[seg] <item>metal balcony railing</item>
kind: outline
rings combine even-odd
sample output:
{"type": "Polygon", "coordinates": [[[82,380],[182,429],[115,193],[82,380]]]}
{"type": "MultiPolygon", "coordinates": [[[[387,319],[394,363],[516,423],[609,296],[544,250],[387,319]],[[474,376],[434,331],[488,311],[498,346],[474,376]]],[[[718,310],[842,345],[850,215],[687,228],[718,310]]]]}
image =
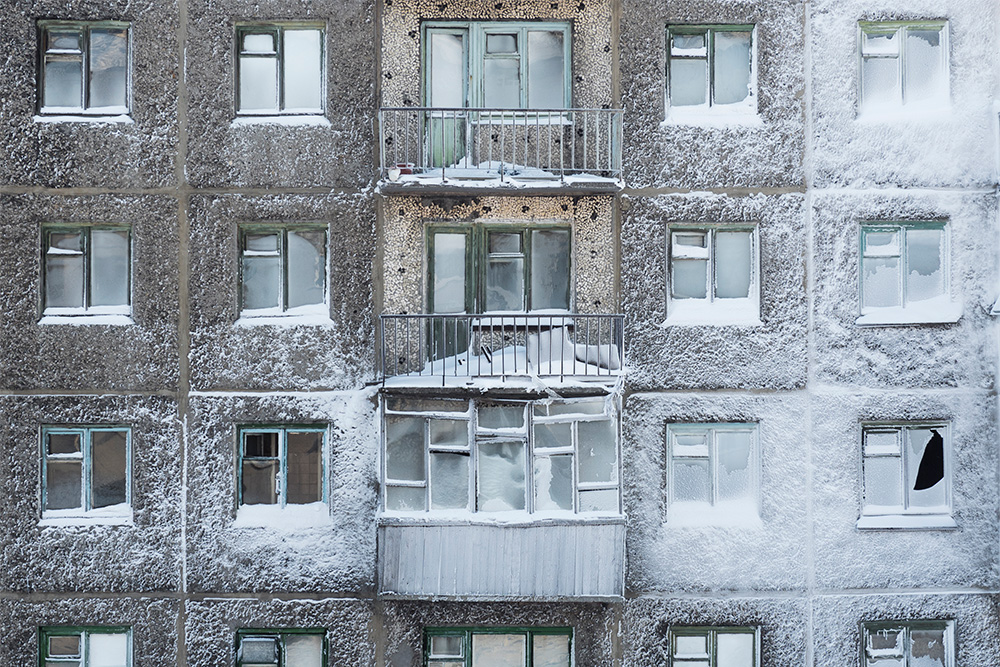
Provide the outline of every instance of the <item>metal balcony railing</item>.
{"type": "Polygon", "coordinates": [[[381,380],[396,377],[440,377],[443,384],[449,378],[528,376],[613,379],[620,374],[624,360],[624,316],[619,314],[528,314],[438,315],[380,315],[381,380]]]}
{"type": "Polygon", "coordinates": [[[390,181],[405,180],[421,175],[442,178],[475,178],[504,180],[512,176],[522,179],[548,179],[564,181],[568,176],[585,175],[612,180],[621,180],[622,109],[519,109],[397,107],[379,109],[381,179],[390,181]]]}

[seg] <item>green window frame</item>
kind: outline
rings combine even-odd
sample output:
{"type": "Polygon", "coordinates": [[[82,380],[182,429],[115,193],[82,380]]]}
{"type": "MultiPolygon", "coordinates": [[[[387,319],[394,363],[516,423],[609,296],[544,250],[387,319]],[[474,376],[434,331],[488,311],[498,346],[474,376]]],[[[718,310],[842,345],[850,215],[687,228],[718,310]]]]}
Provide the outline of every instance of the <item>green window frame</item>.
{"type": "Polygon", "coordinates": [[[326,461],[327,426],[314,425],[272,425],[248,426],[238,428],[238,501],[240,506],[255,505],[277,505],[282,507],[327,501],[326,461]]]}
{"type": "Polygon", "coordinates": [[[951,515],[951,428],[947,421],[915,421],[911,422],[875,422],[862,424],[863,505],[862,515],[871,516],[912,514],[919,515],[951,515]]]}
{"type": "MultiPolygon", "coordinates": [[[[574,664],[573,628],[568,627],[427,627],[424,631],[423,667],[481,667],[482,662],[476,660],[481,641],[487,643],[482,649],[497,648],[504,652],[504,658],[522,660],[519,664],[504,662],[514,667],[568,667],[574,664]]],[[[490,665],[499,663],[490,661],[490,665]]]]}
{"type": "Polygon", "coordinates": [[[752,507],[755,514],[758,510],[760,451],[758,425],[754,423],[703,423],[699,424],[667,424],[667,458],[666,483],[668,507],[672,512],[681,511],[693,503],[706,504],[714,509],[738,503],[742,507],[752,507]]]}
{"type": "Polygon", "coordinates": [[[907,107],[917,110],[946,105],[949,97],[949,38],[947,21],[920,21],[916,22],[858,22],[859,107],[862,111],[907,107]]]}
{"type": "Polygon", "coordinates": [[[672,626],[669,633],[669,642],[672,667],[727,667],[732,664],[749,667],[758,667],[760,663],[760,635],[758,627],[740,626],[672,626]],[[737,662],[723,661],[720,655],[723,651],[727,656],[735,652],[739,655],[737,662]]]}
{"type": "Polygon", "coordinates": [[[866,667],[879,667],[885,663],[900,667],[916,667],[915,658],[921,658],[920,665],[934,664],[943,667],[955,667],[955,620],[893,620],[889,621],[864,622],[861,625],[861,666],[866,667]]]}
{"type": "Polygon", "coordinates": [[[315,225],[263,225],[253,224],[239,227],[240,272],[240,317],[260,317],[294,315],[329,315],[327,307],[328,284],[328,239],[326,227],[315,225]]]}
{"type": "Polygon", "coordinates": [[[907,310],[919,304],[941,301],[941,305],[950,301],[950,243],[947,223],[931,221],[908,221],[904,222],[892,222],[862,223],[860,230],[860,247],[859,296],[861,315],[876,313],[888,308],[907,310]],[[925,280],[926,267],[936,264],[940,276],[933,280],[925,280]],[[936,253],[929,241],[936,240],[936,253]]]}
{"type": "Polygon", "coordinates": [[[243,24],[236,27],[235,42],[236,64],[235,87],[236,115],[241,116],[304,115],[321,115],[325,112],[326,90],[326,58],[325,25],[313,23],[271,23],[267,24],[243,24]],[[298,39],[288,39],[294,34],[298,39]]]}
{"type": "Polygon", "coordinates": [[[96,426],[46,426],[42,428],[42,517],[49,518],[60,516],[117,515],[113,508],[121,508],[126,515],[131,510],[131,496],[132,444],[130,427],[121,425],[96,426]],[[78,504],[72,505],[73,498],[80,500],[78,504]],[[105,453],[95,454],[95,447],[105,453]],[[72,493],[77,485],[77,493],[72,493]]]}
{"type": "Polygon", "coordinates": [[[126,225],[47,225],[42,228],[41,275],[41,307],[43,315],[75,316],[82,315],[131,315],[131,228],[126,225]]]}
{"type": "Polygon", "coordinates": [[[38,102],[38,113],[42,115],[58,115],[62,114],[104,116],[129,114],[131,101],[131,31],[129,23],[112,21],[39,21],[38,26],[39,51],[38,102]]]}
{"type": "Polygon", "coordinates": [[[101,659],[100,666],[105,667],[132,667],[132,637],[131,628],[124,626],[51,626],[39,628],[39,667],[91,667],[93,659],[101,659]],[[98,653],[108,651],[114,653],[111,657],[115,662],[108,661],[108,656],[98,653]]]}
{"type": "Polygon", "coordinates": [[[237,667],[326,667],[328,659],[328,644],[325,628],[290,628],[272,629],[239,629],[236,634],[235,653],[237,667]],[[319,657],[315,653],[317,639],[319,643],[319,657]],[[262,654],[269,654],[266,662],[262,658],[262,654]],[[307,653],[308,661],[303,656],[303,651],[307,653]],[[312,662],[313,656],[318,658],[316,662],[312,662]]]}
{"type": "Polygon", "coordinates": [[[559,110],[571,107],[572,31],[570,22],[433,21],[423,23],[423,97],[425,106],[448,108],[552,109],[559,110]],[[461,58],[460,71],[444,72],[444,67],[455,67],[453,56],[440,70],[435,62],[432,43],[436,35],[448,35],[452,43],[448,48],[455,50],[455,41],[460,41],[461,58]],[[556,59],[561,59],[562,67],[561,86],[552,86],[553,73],[544,71],[556,59]],[[434,81],[435,72],[441,77],[460,77],[458,95],[445,84],[434,81]],[[511,94],[513,85],[517,86],[516,103],[509,99],[498,101],[497,95],[511,94]],[[506,81],[507,91],[490,88],[506,81]],[[435,96],[447,98],[443,106],[435,96]],[[516,85],[509,82],[516,76],[516,85]]]}
{"type": "Polygon", "coordinates": [[[760,251],[757,225],[669,225],[667,256],[668,254],[667,298],[668,314],[672,316],[692,310],[694,315],[704,315],[703,304],[711,304],[716,311],[731,313],[746,311],[753,316],[759,316],[760,273],[759,266],[760,251]]]}
{"type": "Polygon", "coordinates": [[[687,110],[700,113],[711,109],[756,112],[756,45],[755,26],[747,24],[726,25],[669,25],[666,30],[666,106],[668,111],[687,110]],[[734,66],[730,52],[741,62],[745,42],[746,68],[734,66]],[[747,93],[740,98],[740,92],[745,84],[747,93]]]}

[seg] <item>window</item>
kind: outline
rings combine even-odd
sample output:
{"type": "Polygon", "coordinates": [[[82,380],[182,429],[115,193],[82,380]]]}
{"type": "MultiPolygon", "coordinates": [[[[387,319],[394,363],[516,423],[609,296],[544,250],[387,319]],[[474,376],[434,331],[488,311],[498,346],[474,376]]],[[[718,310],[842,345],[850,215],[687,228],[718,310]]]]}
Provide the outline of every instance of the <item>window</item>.
{"type": "Polygon", "coordinates": [[[759,314],[758,244],[756,227],[671,227],[669,235],[668,322],[694,323],[758,322],[759,314]]]}
{"type": "Polygon", "coordinates": [[[491,312],[523,312],[546,309],[569,310],[571,296],[570,263],[570,244],[571,232],[569,226],[515,225],[475,225],[431,227],[428,232],[430,285],[428,290],[431,313],[491,312]]]}
{"type": "Polygon", "coordinates": [[[950,483],[950,429],[947,422],[911,422],[892,424],[866,424],[862,426],[864,504],[858,527],[951,527],[956,525],[951,518],[950,483]]]}
{"type": "Polygon", "coordinates": [[[864,667],[954,667],[954,621],[889,621],[889,622],[862,623],[863,635],[862,658],[864,667]]]}
{"type": "Polygon", "coordinates": [[[570,29],[567,23],[434,22],[424,24],[424,96],[426,106],[441,108],[481,107],[496,109],[563,109],[570,105],[570,29]]]}
{"type": "Polygon", "coordinates": [[[670,651],[672,667],[755,667],[760,664],[758,652],[758,629],[751,627],[675,627],[670,628],[670,651]]]}
{"type": "Polygon", "coordinates": [[[282,629],[284,630],[240,630],[237,635],[237,667],[321,667],[327,664],[325,631],[320,629],[316,630],[282,629]]]}
{"type": "Polygon", "coordinates": [[[130,315],[130,303],[130,233],[127,227],[51,227],[43,229],[44,298],[43,315],[94,315],[107,314],[130,315]]]}
{"type": "Polygon", "coordinates": [[[239,26],[236,33],[238,57],[237,62],[237,113],[243,115],[309,114],[322,114],[324,109],[324,31],[318,27],[293,25],[265,25],[261,26],[239,26]]]}
{"type": "Polygon", "coordinates": [[[130,41],[128,24],[112,22],[46,22],[39,23],[41,52],[39,86],[39,112],[45,114],[119,115],[129,113],[129,99],[130,41]]]}
{"type": "Polygon", "coordinates": [[[901,23],[887,22],[859,23],[861,60],[861,110],[868,111],[903,108],[923,110],[948,105],[948,46],[947,23],[941,22],[901,23]]]}
{"type": "Polygon", "coordinates": [[[475,512],[522,511],[533,512],[555,511],[564,513],[619,512],[617,433],[617,414],[611,401],[603,398],[566,401],[456,401],[389,397],[384,405],[384,507],[390,511],[464,510],[475,512]]]}
{"type": "Polygon", "coordinates": [[[241,229],[241,283],[242,317],[293,315],[329,315],[326,305],[326,230],[315,228],[269,228],[249,226],[241,229]]]}
{"type": "Polygon", "coordinates": [[[66,516],[90,516],[125,515],[129,514],[130,492],[129,471],[131,467],[129,428],[118,426],[66,427],[51,426],[42,429],[43,450],[43,518],[66,516]]]}
{"type": "Polygon", "coordinates": [[[424,645],[425,663],[428,667],[488,667],[501,665],[505,667],[569,667],[572,663],[572,630],[568,628],[447,628],[426,628],[424,645]]]}
{"type": "Polygon", "coordinates": [[[325,429],[321,427],[243,427],[240,431],[240,505],[258,504],[286,506],[292,504],[304,504],[324,501],[323,456],[325,429]]]}
{"type": "Polygon", "coordinates": [[[124,627],[51,627],[39,629],[40,655],[40,667],[130,667],[132,663],[131,658],[131,631],[124,627]]]}
{"type": "Polygon", "coordinates": [[[961,315],[962,305],[950,301],[947,228],[944,222],[908,222],[904,223],[876,223],[861,225],[861,317],[857,320],[857,324],[878,324],[936,322],[956,322],[961,315]]]}
{"type": "Polygon", "coordinates": [[[726,26],[670,26],[667,30],[667,50],[668,108],[671,115],[687,112],[702,115],[707,111],[724,112],[756,113],[754,56],[753,51],[753,26],[745,25],[726,26]]]}
{"type": "Polygon", "coordinates": [[[706,522],[713,524],[729,522],[759,524],[757,495],[758,481],[758,442],[756,425],[747,423],[731,424],[670,424],[667,429],[668,451],[667,487],[668,493],[668,518],[670,522],[698,524],[706,522]]]}

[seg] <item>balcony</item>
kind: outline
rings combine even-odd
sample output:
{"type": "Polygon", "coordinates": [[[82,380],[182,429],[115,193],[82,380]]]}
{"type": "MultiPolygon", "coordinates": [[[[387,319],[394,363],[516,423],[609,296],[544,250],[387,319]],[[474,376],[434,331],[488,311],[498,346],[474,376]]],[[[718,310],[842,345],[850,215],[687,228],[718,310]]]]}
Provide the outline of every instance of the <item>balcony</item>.
{"type": "Polygon", "coordinates": [[[622,184],[622,109],[521,109],[396,107],[379,109],[379,128],[381,171],[381,192],[402,193],[414,190],[452,191],[470,187],[584,193],[616,191],[622,184]]]}
{"type": "Polygon", "coordinates": [[[614,383],[621,373],[624,360],[624,316],[616,314],[522,314],[456,315],[380,315],[380,333],[381,381],[393,379],[396,384],[405,384],[427,378],[439,378],[443,387],[450,381],[466,381],[478,378],[502,378],[519,377],[614,383]]]}

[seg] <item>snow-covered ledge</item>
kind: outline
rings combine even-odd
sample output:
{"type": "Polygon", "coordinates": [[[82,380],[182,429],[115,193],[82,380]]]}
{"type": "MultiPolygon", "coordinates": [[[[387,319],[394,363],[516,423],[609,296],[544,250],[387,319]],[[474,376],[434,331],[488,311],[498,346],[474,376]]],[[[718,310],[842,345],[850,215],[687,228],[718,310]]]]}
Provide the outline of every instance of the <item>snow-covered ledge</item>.
{"type": "Polygon", "coordinates": [[[38,524],[41,527],[58,527],[111,525],[133,525],[133,516],[131,507],[126,502],[114,505],[85,511],[79,508],[56,510],[45,510],[38,524]]]}
{"type": "Polygon", "coordinates": [[[111,115],[107,116],[91,115],[80,115],[62,114],[60,115],[37,115],[32,118],[35,123],[65,123],[70,122],[74,123],[97,124],[134,124],[134,120],[126,114],[111,115]]]}
{"type": "Polygon", "coordinates": [[[910,325],[919,324],[956,323],[961,319],[963,312],[963,303],[935,299],[902,307],[870,308],[869,312],[863,313],[855,322],[856,326],[910,325]]]}
{"type": "Polygon", "coordinates": [[[328,119],[322,115],[249,115],[237,117],[233,120],[229,126],[234,127],[257,126],[266,125],[293,126],[305,126],[328,127],[331,125],[328,119]]]}
{"type": "Polygon", "coordinates": [[[862,530],[942,530],[957,529],[958,525],[950,515],[869,515],[860,517],[857,522],[856,527],[862,530]]]}
{"type": "Polygon", "coordinates": [[[240,506],[232,528],[265,528],[278,531],[292,531],[308,528],[316,528],[329,527],[332,523],[328,506],[323,501],[304,504],[291,504],[287,506],[258,504],[240,506]]]}

